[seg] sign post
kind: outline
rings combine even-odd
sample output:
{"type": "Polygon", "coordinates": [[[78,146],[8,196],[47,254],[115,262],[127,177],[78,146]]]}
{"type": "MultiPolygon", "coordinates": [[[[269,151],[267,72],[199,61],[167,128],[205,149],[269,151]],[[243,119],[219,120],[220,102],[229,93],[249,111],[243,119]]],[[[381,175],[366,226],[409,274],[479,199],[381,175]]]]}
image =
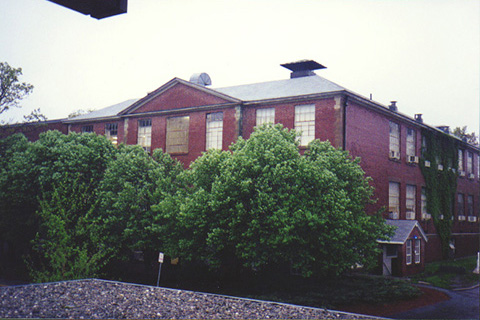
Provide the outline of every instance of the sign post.
{"type": "Polygon", "coordinates": [[[164,253],[160,252],[159,251],[159,256],[158,260],[159,264],[159,269],[157,281],[157,285],[156,285],[158,288],[160,279],[161,274],[161,270],[164,259],[164,253]]]}

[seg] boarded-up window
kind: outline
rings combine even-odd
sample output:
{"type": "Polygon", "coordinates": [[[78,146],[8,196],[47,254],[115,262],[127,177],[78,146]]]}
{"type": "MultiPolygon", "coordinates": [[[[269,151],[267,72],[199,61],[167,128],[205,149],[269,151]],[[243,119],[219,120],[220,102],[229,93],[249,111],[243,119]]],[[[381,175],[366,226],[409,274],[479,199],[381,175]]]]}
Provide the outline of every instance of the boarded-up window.
{"type": "Polygon", "coordinates": [[[295,120],[294,127],[297,132],[301,133],[300,140],[300,146],[306,146],[315,139],[315,105],[302,105],[295,107],[295,120]]]}
{"type": "Polygon", "coordinates": [[[223,112],[213,113],[207,114],[206,123],[206,150],[212,149],[216,149],[221,150],[223,145],[223,112]]]}
{"type": "Polygon", "coordinates": [[[261,109],[257,109],[256,112],[256,126],[259,126],[266,123],[275,123],[275,108],[265,108],[261,109]]]}
{"type": "Polygon", "coordinates": [[[184,153],[188,153],[189,127],[189,116],[183,116],[179,117],[172,117],[167,119],[166,145],[166,152],[171,154],[184,153]]]}
{"type": "Polygon", "coordinates": [[[144,119],[138,121],[138,127],[137,144],[143,147],[145,151],[150,152],[151,150],[151,134],[152,124],[151,119],[144,119]]]}
{"type": "Polygon", "coordinates": [[[400,184],[396,182],[390,182],[389,185],[389,218],[392,219],[399,219],[400,201],[400,184]]]}

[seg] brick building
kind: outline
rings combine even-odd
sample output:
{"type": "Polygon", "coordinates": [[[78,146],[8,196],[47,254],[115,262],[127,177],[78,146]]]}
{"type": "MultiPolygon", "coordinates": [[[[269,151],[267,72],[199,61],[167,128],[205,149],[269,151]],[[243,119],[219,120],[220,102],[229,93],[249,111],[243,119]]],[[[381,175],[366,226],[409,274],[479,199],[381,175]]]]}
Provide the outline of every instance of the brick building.
{"type": "MultiPolygon", "coordinates": [[[[419,113],[412,118],[399,112],[394,102],[389,106],[385,106],[316,75],[313,70],[325,68],[317,62],[306,60],[281,65],[292,71],[289,79],[221,88],[210,88],[210,79],[207,74],[196,74],[188,81],[174,78],[146,96],[138,100],[131,100],[75,118],[48,122],[36,129],[31,139],[35,139],[39,131],[55,129],[65,132],[94,132],[108,137],[114,143],[139,144],[149,152],[160,147],[187,166],[209,148],[225,149],[240,136],[248,138],[255,126],[266,122],[281,123],[284,127],[301,131],[301,150],[313,139],[329,140],[335,147],[348,150],[352,156],[361,158],[361,166],[373,180],[377,202],[367,207],[369,214],[386,207],[384,218],[398,229],[391,241],[381,243],[385,253],[381,259],[382,274],[408,275],[423,270],[425,262],[442,259],[440,239],[427,208],[427,186],[421,166],[440,172],[453,171],[457,177],[457,188],[452,206],[453,220],[451,251],[456,257],[474,255],[479,249],[479,231],[480,149],[448,134],[446,127],[438,128],[424,124],[419,113]],[[457,163],[444,163],[440,160],[428,161],[422,157],[426,133],[442,139],[449,136],[454,141],[457,163]]],[[[4,134],[13,127],[3,128],[4,134]]]]}

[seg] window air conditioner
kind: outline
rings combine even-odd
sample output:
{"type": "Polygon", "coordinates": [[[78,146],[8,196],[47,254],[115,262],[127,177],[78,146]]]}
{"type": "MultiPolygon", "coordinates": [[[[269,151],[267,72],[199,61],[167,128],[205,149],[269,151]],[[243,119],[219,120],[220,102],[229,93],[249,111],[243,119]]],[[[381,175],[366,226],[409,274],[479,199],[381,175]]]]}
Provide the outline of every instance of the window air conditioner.
{"type": "Polygon", "coordinates": [[[390,158],[393,159],[400,159],[400,153],[398,151],[390,150],[390,158]]]}
{"type": "Polygon", "coordinates": [[[392,211],[389,211],[389,218],[392,219],[398,219],[399,217],[398,212],[394,211],[390,210],[392,211]]]}
{"type": "Polygon", "coordinates": [[[406,219],[409,220],[414,220],[415,218],[415,212],[413,211],[407,211],[406,214],[406,219]]]}
{"type": "Polygon", "coordinates": [[[426,213],[422,213],[422,220],[427,220],[431,219],[431,214],[426,213]]]}
{"type": "Polygon", "coordinates": [[[476,222],[477,221],[477,217],[475,216],[468,216],[468,221],[471,222],[476,222]]]}
{"type": "Polygon", "coordinates": [[[468,176],[469,179],[474,179],[474,174],[472,173],[471,172],[468,176]]]}
{"type": "Polygon", "coordinates": [[[439,164],[438,165],[438,169],[439,171],[443,171],[443,165],[439,164]]]}
{"type": "Polygon", "coordinates": [[[425,161],[424,163],[425,167],[430,167],[431,165],[430,161],[426,160],[425,161]]]}
{"type": "Polygon", "coordinates": [[[408,156],[408,160],[407,158],[408,163],[418,163],[419,160],[417,156],[410,156],[412,155],[408,156]]]}
{"type": "Polygon", "coordinates": [[[464,177],[465,177],[466,174],[465,171],[460,170],[459,172],[459,176],[464,177]]]}
{"type": "Polygon", "coordinates": [[[444,215],[442,213],[440,216],[439,214],[439,219],[442,220],[444,219],[444,215]]]}
{"type": "Polygon", "coordinates": [[[466,219],[467,218],[463,215],[459,215],[458,218],[459,221],[465,221],[466,219]]]}

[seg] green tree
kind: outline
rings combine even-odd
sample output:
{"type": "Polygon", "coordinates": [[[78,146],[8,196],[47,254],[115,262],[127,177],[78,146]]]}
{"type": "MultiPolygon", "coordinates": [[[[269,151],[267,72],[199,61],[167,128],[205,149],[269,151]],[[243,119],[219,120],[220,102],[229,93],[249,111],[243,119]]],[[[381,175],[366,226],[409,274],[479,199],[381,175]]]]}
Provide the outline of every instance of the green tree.
{"type": "Polygon", "coordinates": [[[92,215],[92,219],[97,220],[98,233],[102,234],[105,245],[111,248],[117,259],[124,260],[129,260],[134,250],[144,251],[146,264],[150,263],[162,248],[162,232],[165,221],[151,207],[158,204],[168,195],[173,194],[178,187],[179,179],[183,170],[182,165],[160,149],[156,149],[151,158],[140,146],[121,146],[117,155],[109,164],[98,190],[98,196],[99,208],[92,215]]]}
{"type": "MultiPolygon", "coordinates": [[[[82,134],[72,133],[65,135],[57,131],[50,131],[40,135],[40,139],[33,143],[27,142],[23,136],[19,135],[10,137],[0,143],[2,155],[0,162],[2,162],[0,182],[0,229],[2,239],[11,245],[18,258],[32,254],[31,250],[32,246],[31,242],[35,237],[41,226],[48,226],[47,205],[54,208],[53,203],[60,196],[69,197],[68,193],[57,190],[74,183],[78,186],[88,186],[88,189],[82,189],[85,194],[81,201],[90,201],[82,206],[85,210],[80,213],[76,211],[77,215],[86,216],[89,208],[93,206],[95,201],[94,192],[102,179],[108,163],[114,156],[117,150],[105,137],[92,134],[82,134]]],[[[61,216],[56,207],[57,211],[53,210],[51,214],[55,216],[61,216]]]]}
{"type": "Polygon", "coordinates": [[[468,133],[467,130],[467,126],[462,126],[464,127],[457,127],[454,129],[452,133],[456,136],[468,143],[473,145],[478,146],[478,138],[475,133],[476,132],[468,133]]]}
{"type": "Polygon", "coordinates": [[[13,107],[19,107],[19,101],[29,94],[33,89],[33,85],[24,82],[20,82],[18,77],[22,75],[22,68],[14,68],[10,66],[7,62],[0,62],[0,114],[9,109],[13,107]]]}
{"type": "Polygon", "coordinates": [[[63,179],[59,179],[54,183],[53,190],[42,193],[42,197],[37,214],[40,219],[40,226],[35,238],[32,242],[33,248],[32,252],[27,259],[32,279],[36,282],[46,282],[96,277],[99,271],[107,262],[111,249],[102,245],[94,226],[87,218],[89,211],[94,210],[95,202],[93,198],[92,184],[79,183],[79,179],[71,180],[71,175],[63,179]]]}
{"type": "Polygon", "coordinates": [[[352,161],[347,153],[335,149],[327,142],[314,141],[310,146],[306,156],[301,156],[298,151],[297,134],[276,125],[258,127],[248,140],[239,139],[231,148],[231,152],[209,151],[193,163],[190,171],[192,186],[179,202],[177,217],[182,235],[178,237],[178,251],[188,260],[201,259],[212,268],[237,272],[242,269],[255,270],[269,270],[279,265],[289,265],[306,276],[339,275],[356,263],[368,266],[375,264],[379,252],[376,239],[387,239],[391,231],[379,217],[365,215],[364,206],[373,193],[357,161],[352,161]]]}

